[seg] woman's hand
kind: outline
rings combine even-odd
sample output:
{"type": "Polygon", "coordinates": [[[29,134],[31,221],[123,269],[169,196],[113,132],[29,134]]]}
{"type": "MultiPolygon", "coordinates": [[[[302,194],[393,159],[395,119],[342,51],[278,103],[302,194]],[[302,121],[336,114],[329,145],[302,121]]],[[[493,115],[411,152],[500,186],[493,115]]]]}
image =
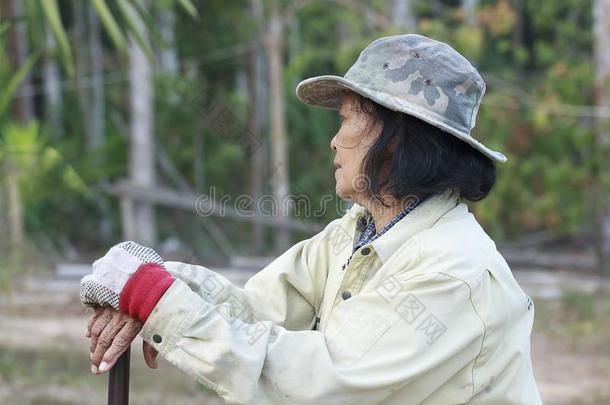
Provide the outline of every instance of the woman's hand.
{"type": "MultiPolygon", "coordinates": [[[[111,369],[119,358],[131,344],[142,328],[143,324],[140,320],[121,313],[110,307],[98,307],[88,323],[86,337],[90,338],[90,356],[92,363],[91,371],[95,374],[101,374],[111,369]]],[[[146,364],[151,368],[157,368],[156,357],[158,353],[149,343],[143,341],[143,353],[146,364]]]]}

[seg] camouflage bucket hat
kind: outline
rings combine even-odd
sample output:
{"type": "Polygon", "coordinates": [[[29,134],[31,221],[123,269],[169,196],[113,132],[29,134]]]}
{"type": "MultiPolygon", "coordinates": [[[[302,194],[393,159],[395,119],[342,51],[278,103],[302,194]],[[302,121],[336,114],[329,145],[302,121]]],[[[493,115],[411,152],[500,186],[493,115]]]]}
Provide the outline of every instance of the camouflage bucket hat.
{"type": "Polygon", "coordinates": [[[417,34],[407,34],[379,38],[367,46],[360,54],[357,60],[343,77],[331,75],[324,75],[304,80],[297,85],[296,94],[301,101],[312,106],[338,110],[344,90],[351,90],[392,110],[398,111],[414,116],[459,138],[495,161],[506,162],[507,158],[503,153],[489,149],[471,136],[470,132],[475,125],[476,117],[486,86],[478,71],[471,65],[469,61],[447,44],[417,34]]]}

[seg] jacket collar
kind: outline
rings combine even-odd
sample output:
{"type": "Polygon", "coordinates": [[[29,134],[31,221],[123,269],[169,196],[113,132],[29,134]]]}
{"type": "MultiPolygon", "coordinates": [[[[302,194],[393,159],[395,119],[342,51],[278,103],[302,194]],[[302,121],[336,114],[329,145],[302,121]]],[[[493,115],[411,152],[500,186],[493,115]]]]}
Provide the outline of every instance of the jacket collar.
{"type": "MultiPolygon", "coordinates": [[[[383,263],[387,261],[401,245],[405,243],[412,237],[418,233],[430,227],[444,215],[456,206],[461,205],[462,210],[467,210],[467,206],[459,199],[459,193],[455,190],[449,189],[441,194],[435,195],[423,201],[414,209],[382,235],[371,243],[372,246],[383,263]]],[[[360,215],[367,215],[368,211],[363,207],[355,204],[350,211],[353,217],[357,219],[360,215]]]]}

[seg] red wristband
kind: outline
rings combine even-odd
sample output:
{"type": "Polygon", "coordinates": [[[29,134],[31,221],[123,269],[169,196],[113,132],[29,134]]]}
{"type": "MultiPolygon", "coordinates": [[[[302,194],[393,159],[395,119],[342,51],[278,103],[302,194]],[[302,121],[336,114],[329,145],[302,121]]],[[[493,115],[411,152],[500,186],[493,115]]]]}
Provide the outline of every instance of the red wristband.
{"type": "Polygon", "coordinates": [[[175,279],[163,266],[153,263],[144,263],[138,269],[130,278],[123,289],[119,298],[119,311],[137,318],[145,322],[156,305],[163,295],[171,285],[175,279]]]}

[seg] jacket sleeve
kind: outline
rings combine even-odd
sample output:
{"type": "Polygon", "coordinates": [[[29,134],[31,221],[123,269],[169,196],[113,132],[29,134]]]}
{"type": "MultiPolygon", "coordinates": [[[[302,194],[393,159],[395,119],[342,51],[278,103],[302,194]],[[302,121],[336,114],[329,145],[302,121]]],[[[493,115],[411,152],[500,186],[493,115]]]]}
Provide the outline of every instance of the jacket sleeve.
{"type": "Polygon", "coordinates": [[[176,279],[180,280],[202,299],[212,305],[228,303],[232,309],[232,316],[246,322],[253,319],[272,322],[291,330],[311,329],[315,322],[315,315],[320,305],[326,281],[328,268],[318,257],[317,246],[325,245],[320,240],[328,237],[329,228],[337,224],[330,223],[325,230],[309,239],[297,243],[263,269],[252,276],[245,284],[243,288],[234,285],[224,276],[205,267],[178,262],[166,262],[165,267],[176,279]]]}
{"type": "MultiPolygon", "coordinates": [[[[462,281],[441,273],[410,276],[405,271],[381,283],[376,290],[362,292],[338,305],[333,311],[326,331],[308,330],[289,330],[276,321],[256,319],[258,302],[254,298],[242,308],[233,306],[228,300],[214,303],[204,299],[181,280],[176,280],[158,303],[142,329],[141,335],[170,362],[207,387],[217,392],[228,404],[305,404],[313,401],[324,404],[349,403],[379,403],[399,389],[411,389],[408,403],[418,403],[429,396],[454,375],[465,370],[468,377],[480,350],[485,329],[470,299],[470,287],[462,281]]],[[[472,395],[472,384],[468,382],[452,401],[467,400],[472,395]]],[[[313,292],[308,290],[302,294],[304,302],[311,302],[313,292]]],[[[261,302],[266,302],[269,298],[260,296],[261,302]]],[[[279,309],[275,318],[281,318],[279,309]]]]}

